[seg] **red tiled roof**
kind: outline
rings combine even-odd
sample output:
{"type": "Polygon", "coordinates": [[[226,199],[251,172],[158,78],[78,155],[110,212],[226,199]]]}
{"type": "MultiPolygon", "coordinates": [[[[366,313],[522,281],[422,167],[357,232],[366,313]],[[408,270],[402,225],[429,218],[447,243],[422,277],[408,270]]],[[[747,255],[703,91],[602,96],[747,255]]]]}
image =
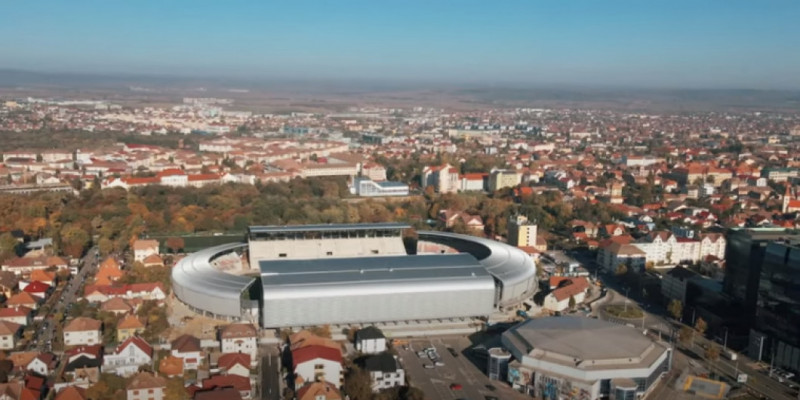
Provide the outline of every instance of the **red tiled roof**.
{"type": "Polygon", "coordinates": [[[292,351],[292,355],[293,367],[297,368],[297,365],[319,358],[325,359],[340,363],[342,362],[342,356],[341,351],[323,346],[313,345],[300,348],[292,351]]]}

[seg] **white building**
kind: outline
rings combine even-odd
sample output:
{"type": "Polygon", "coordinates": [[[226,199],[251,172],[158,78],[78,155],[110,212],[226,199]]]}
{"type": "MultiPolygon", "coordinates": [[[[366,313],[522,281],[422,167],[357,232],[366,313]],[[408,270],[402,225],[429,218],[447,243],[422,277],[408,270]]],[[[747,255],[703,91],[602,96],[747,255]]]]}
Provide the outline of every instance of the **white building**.
{"type": "Polygon", "coordinates": [[[405,385],[405,375],[403,369],[398,361],[397,357],[387,353],[382,353],[368,357],[364,362],[364,369],[369,372],[372,383],[372,391],[376,392],[394,387],[405,385]]]}
{"type": "Polygon", "coordinates": [[[458,170],[449,164],[445,164],[440,166],[427,166],[423,169],[422,176],[422,187],[432,186],[436,192],[443,193],[455,193],[459,187],[459,177],[458,170]]]}
{"type": "Polygon", "coordinates": [[[133,242],[134,256],[134,260],[139,262],[143,262],[145,258],[151,255],[159,255],[159,244],[157,240],[137,240],[133,242]]]}
{"type": "Polygon", "coordinates": [[[250,355],[252,363],[257,363],[258,357],[257,358],[258,348],[257,343],[258,333],[257,329],[251,324],[231,324],[222,328],[220,332],[221,353],[244,353],[250,355]]]}
{"type": "Polygon", "coordinates": [[[514,389],[538,398],[545,398],[550,393],[572,393],[575,398],[594,400],[602,398],[623,399],[635,399],[644,397],[670,368],[670,349],[664,344],[652,340],[638,329],[597,319],[567,316],[527,320],[503,333],[501,339],[503,345],[515,358],[508,366],[508,380],[514,389]]]}
{"type": "Polygon", "coordinates": [[[69,322],[63,330],[64,346],[90,345],[101,344],[102,342],[102,331],[101,333],[102,322],[94,319],[83,317],[78,317],[69,322]]]}
{"type": "Polygon", "coordinates": [[[166,382],[164,378],[152,374],[148,372],[140,372],[130,382],[126,388],[127,400],[165,400],[164,391],[166,387],[166,382]]]}
{"type": "Polygon", "coordinates": [[[404,196],[409,196],[409,186],[400,182],[386,181],[378,182],[362,177],[358,177],[353,180],[352,185],[350,189],[351,193],[359,196],[366,197],[404,196]]]}
{"type": "Polygon", "coordinates": [[[376,354],[384,352],[386,349],[386,339],[383,333],[377,328],[373,326],[367,327],[356,331],[355,340],[356,349],[362,353],[367,354],[376,354]]]}
{"type": "Polygon", "coordinates": [[[131,336],[117,347],[112,354],[108,354],[103,357],[103,371],[113,373],[125,377],[130,376],[136,373],[140,366],[152,365],[153,361],[152,357],[153,353],[153,348],[143,339],[137,336],[131,336]]]}
{"type": "Polygon", "coordinates": [[[664,264],[672,265],[682,262],[698,262],[709,256],[713,256],[721,260],[725,258],[725,252],[726,242],[723,235],[719,234],[709,234],[701,235],[700,240],[678,237],[670,232],[662,231],[652,232],[639,242],[632,244],[645,253],[646,257],[646,262],[651,262],[657,265],[664,264]]]}
{"type": "Polygon", "coordinates": [[[295,382],[311,383],[309,382],[325,381],[333,384],[338,387],[343,384],[343,376],[342,355],[340,350],[329,347],[318,345],[311,345],[296,349],[291,352],[295,382]]]}
{"type": "Polygon", "coordinates": [[[22,325],[11,322],[4,321],[0,321],[0,349],[5,350],[10,350],[15,348],[17,343],[17,339],[19,338],[22,325]]]}

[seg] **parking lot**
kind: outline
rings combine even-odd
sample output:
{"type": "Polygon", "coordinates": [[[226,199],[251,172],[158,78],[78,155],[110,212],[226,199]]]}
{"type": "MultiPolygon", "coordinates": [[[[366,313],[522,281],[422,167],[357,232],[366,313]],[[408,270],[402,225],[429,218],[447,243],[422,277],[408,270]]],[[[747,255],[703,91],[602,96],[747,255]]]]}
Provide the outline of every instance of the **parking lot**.
{"type": "Polygon", "coordinates": [[[529,398],[513,390],[503,382],[489,380],[485,373],[485,359],[477,359],[469,352],[464,350],[470,346],[470,341],[464,337],[458,338],[440,338],[411,340],[408,345],[398,346],[398,351],[401,358],[411,385],[420,388],[429,400],[452,399],[486,400],[494,397],[498,399],[524,399],[529,398]],[[419,357],[417,352],[431,347],[435,348],[441,362],[445,365],[433,366],[433,361],[426,355],[419,357]],[[447,349],[452,348],[455,356],[447,349]]]}

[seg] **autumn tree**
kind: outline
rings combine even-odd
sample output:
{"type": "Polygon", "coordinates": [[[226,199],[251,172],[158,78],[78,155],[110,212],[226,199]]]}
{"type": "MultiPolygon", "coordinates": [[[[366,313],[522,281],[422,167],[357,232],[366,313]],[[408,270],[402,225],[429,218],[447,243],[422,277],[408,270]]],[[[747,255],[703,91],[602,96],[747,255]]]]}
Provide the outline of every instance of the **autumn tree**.
{"type": "Polygon", "coordinates": [[[680,320],[683,314],[683,305],[681,301],[676,299],[670,301],[668,307],[668,311],[673,318],[677,320],[680,320]]]}
{"type": "Polygon", "coordinates": [[[16,255],[16,251],[18,247],[19,243],[10,233],[7,232],[0,235],[0,258],[4,259],[16,255]]]}
{"type": "Polygon", "coordinates": [[[707,324],[702,317],[698,317],[695,323],[695,330],[701,335],[702,335],[706,332],[707,328],[707,324]]]}
{"type": "Polygon", "coordinates": [[[370,400],[372,396],[372,383],[371,378],[368,372],[355,365],[353,365],[348,371],[345,377],[344,392],[353,400],[370,400]]]}
{"type": "Polygon", "coordinates": [[[628,272],[628,267],[624,264],[619,264],[616,269],[615,271],[615,275],[618,276],[623,276],[627,274],[628,272]]]}
{"type": "Polygon", "coordinates": [[[68,224],[63,227],[60,232],[60,235],[62,243],[62,248],[65,254],[74,258],[80,258],[88,247],[90,243],[91,239],[87,232],[77,224],[68,224]]]}
{"type": "Polygon", "coordinates": [[[678,338],[679,342],[686,346],[687,345],[692,342],[694,335],[694,331],[690,328],[686,326],[684,326],[679,330],[678,334],[678,338]]]}
{"type": "Polygon", "coordinates": [[[172,400],[172,399],[179,400],[188,400],[189,398],[188,394],[184,385],[184,380],[178,376],[173,378],[168,378],[166,381],[166,387],[164,393],[164,398],[172,400]]]}
{"type": "Polygon", "coordinates": [[[98,382],[88,388],[86,392],[86,398],[89,400],[114,400],[125,397],[125,390],[126,384],[125,379],[115,374],[107,373],[101,373],[98,382]]]}
{"type": "Polygon", "coordinates": [[[570,309],[574,309],[576,305],[576,301],[574,297],[575,296],[570,296],[568,302],[568,306],[570,309]]]}

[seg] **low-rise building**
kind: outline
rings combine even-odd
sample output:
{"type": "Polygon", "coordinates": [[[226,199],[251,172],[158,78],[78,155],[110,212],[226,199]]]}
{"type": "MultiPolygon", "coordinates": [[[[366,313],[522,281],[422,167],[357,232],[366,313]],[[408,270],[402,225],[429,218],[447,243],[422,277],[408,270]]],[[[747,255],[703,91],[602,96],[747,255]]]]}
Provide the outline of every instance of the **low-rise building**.
{"type": "Polygon", "coordinates": [[[24,326],[13,322],[4,321],[0,321],[0,349],[5,350],[10,350],[15,348],[23,327],[24,326]]]}
{"type": "Polygon", "coordinates": [[[137,372],[140,366],[148,365],[152,365],[153,361],[153,348],[143,339],[137,336],[131,336],[115,348],[114,352],[104,356],[103,369],[106,372],[114,373],[121,376],[129,376],[137,372]]]}
{"type": "Polygon", "coordinates": [[[67,323],[63,330],[64,346],[93,345],[102,343],[102,322],[91,318],[83,317],[78,317],[67,323]]]}
{"type": "Polygon", "coordinates": [[[296,386],[301,386],[308,383],[320,381],[330,382],[338,387],[343,384],[343,378],[342,355],[341,351],[324,346],[312,345],[300,348],[292,351],[291,354],[296,386]]]}
{"type": "Polygon", "coordinates": [[[357,331],[355,335],[355,345],[357,350],[365,354],[377,354],[386,351],[386,338],[381,330],[373,326],[368,326],[370,327],[363,328],[357,331]]]}
{"type": "Polygon", "coordinates": [[[256,363],[258,349],[257,345],[258,333],[257,329],[251,324],[231,324],[222,328],[219,335],[222,353],[244,353],[250,355],[252,362],[256,363]]]}
{"type": "Polygon", "coordinates": [[[364,361],[364,369],[370,374],[372,385],[372,391],[376,392],[394,387],[403,386],[405,383],[405,375],[404,371],[400,365],[396,356],[384,352],[379,354],[367,357],[364,361]]]}
{"type": "Polygon", "coordinates": [[[166,387],[166,381],[162,378],[154,375],[148,372],[141,372],[134,376],[134,377],[127,386],[126,389],[127,400],[165,400],[164,391],[166,387]]]}
{"type": "Polygon", "coordinates": [[[196,370],[202,359],[202,350],[199,339],[191,335],[183,334],[171,342],[171,355],[182,359],[183,361],[184,368],[188,370],[196,370]]]}

